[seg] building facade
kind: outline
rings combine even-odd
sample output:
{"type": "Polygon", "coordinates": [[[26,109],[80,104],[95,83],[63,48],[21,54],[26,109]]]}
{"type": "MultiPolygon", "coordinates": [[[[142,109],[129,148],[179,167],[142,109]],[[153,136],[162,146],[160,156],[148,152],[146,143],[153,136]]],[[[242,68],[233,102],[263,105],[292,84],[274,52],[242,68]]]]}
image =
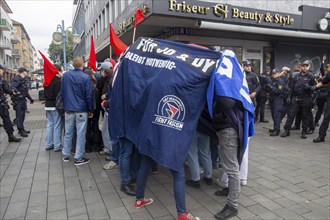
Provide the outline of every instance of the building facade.
{"type": "Polygon", "coordinates": [[[312,63],[312,71],[318,71],[323,55],[330,56],[330,2],[323,0],[279,1],[271,0],[243,1],[220,1],[211,0],[205,1],[185,0],[169,0],[159,1],[155,0],[117,1],[85,1],[85,47],[88,55],[91,34],[94,36],[98,62],[109,57],[109,29],[108,24],[112,23],[120,37],[129,46],[132,42],[133,28],[135,12],[139,7],[145,14],[145,18],[137,27],[137,36],[160,38],[186,43],[196,43],[217,50],[230,49],[235,51],[239,60],[250,60],[253,64],[254,69],[258,73],[262,72],[265,66],[280,68],[287,66],[293,69],[296,64],[308,58],[312,63]]]}
{"type": "MultiPolygon", "coordinates": [[[[35,59],[33,55],[37,53],[31,43],[31,41],[27,32],[22,24],[16,21],[11,19],[9,15],[13,13],[5,0],[0,0],[0,63],[6,67],[6,71],[3,77],[7,80],[11,80],[14,76],[16,71],[19,67],[24,67],[31,71],[35,70],[35,59]]],[[[32,77],[31,73],[29,73],[29,77],[32,77]]]]}

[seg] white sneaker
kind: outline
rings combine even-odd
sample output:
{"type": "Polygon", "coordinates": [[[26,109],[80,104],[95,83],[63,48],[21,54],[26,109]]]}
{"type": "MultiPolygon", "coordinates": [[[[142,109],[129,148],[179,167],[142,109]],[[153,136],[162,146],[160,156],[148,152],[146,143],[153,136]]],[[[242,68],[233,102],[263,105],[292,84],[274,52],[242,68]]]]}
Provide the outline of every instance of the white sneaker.
{"type": "Polygon", "coordinates": [[[223,188],[228,188],[228,183],[224,182],[223,183],[220,179],[216,179],[215,182],[216,185],[219,186],[223,188]]]}
{"type": "Polygon", "coordinates": [[[118,167],[118,164],[113,161],[110,161],[110,162],[104,165],[103,168],[103,169],[108,170],[113,169],[118,167]]]}
{"type": "Polygon", "coordinates": [[[240,182],[242,186],[246,186],[247,184],[247,180],[242,180],[241,178],[240,182]]]}

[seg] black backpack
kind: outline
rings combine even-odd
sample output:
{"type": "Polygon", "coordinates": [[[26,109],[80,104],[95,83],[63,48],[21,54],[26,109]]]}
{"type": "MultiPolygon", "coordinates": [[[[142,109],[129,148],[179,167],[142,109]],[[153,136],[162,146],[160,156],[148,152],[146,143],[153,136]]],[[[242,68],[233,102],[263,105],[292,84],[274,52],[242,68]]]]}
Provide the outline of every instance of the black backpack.
{"type": "Polygon", "coordinates": [[[65,111],[64,109],[64,105],[62,97],[60,94],[61,93],[59,93],[56,98],[56,100],[55,107],[58,112],[61,116],[64,115],[65,111]]]}

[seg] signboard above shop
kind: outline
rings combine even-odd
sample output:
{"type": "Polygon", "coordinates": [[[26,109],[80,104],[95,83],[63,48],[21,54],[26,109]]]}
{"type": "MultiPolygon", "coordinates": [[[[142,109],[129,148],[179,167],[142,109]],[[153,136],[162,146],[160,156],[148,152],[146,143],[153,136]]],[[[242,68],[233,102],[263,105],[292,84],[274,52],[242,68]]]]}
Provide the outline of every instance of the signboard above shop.
{"type": "Polygon", "coordinates": [[[183,17],[188,17],[206,21],[216,21],[224,23],[245,24],[247,25],[262,26],[287,29],[301,29],[301,15],[291,14],[279,12],[262,10],[251,8],[241,7],[219,3],[219,1],[216,3],[188,0],[185,1],[181,0],[169,0],[163,1],[153,1],[153,9],[152,13],[183,17]]]}

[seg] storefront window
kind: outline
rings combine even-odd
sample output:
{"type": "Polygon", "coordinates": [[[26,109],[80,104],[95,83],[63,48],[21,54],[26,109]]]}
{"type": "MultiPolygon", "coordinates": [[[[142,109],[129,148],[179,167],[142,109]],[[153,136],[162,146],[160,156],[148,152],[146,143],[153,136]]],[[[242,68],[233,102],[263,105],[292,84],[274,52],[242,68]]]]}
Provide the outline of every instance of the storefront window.
{"type": "Polygon", "coordinates": [[[243,49],[242,47],[228,46],[214,46],[215,50],[218,51],[222,51],[226,49],[228,50],[232,50],[236,55],[237,59],[238,59],[239,63],[242,63],[243,55],[243,49]]]}

